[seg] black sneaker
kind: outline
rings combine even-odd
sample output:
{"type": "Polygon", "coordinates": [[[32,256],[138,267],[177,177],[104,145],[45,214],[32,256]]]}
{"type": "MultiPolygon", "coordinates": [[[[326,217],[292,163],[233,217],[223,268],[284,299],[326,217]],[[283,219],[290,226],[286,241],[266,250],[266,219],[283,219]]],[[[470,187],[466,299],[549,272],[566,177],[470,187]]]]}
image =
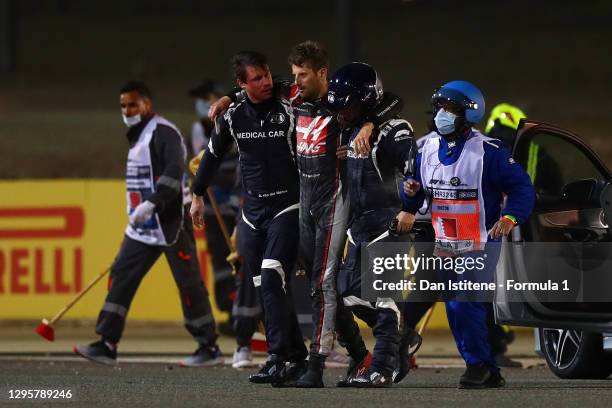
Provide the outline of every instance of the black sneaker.
{"type": "Polygon", "coordinates": [[[190,356],[186,358],[179,361],[179,366],[184,367],[204,367],[215,366],[224,364],[224,359],[219,347],[215,345],[211,347],[207,346],[201,346],[190,356]]]}
{"type": "Polygon", "coordinates": [[[337,382],[337,387],[349,387],[352,380],[364,374],[369,370],[372,359],[372,354],[368,351],[367,353],[361,360],[357,361],[351,358],[351,360],[346,376],[337,382]]]}
{"type": "Polygon", "coordinates": [[[296,384],[297,388],[324,388],[323,375],[323,371],[325,364],[326,356],[317,354],[311,354],[308,361],[308,368],[304,374],[299,378],[296,384]]]}
{"type": "Polygon", "coordinates": [[[486,384],[486,388],[498,388],[506,386],[506,382],[499,371],[496,372],[491,374],[490,378],[487,380],[486,384]]]}
{"type": "Polygon", "coordinates": [[[253,383],[262,384],[269,384],[274,383],[279,381],[280,376],[281,372],[285,369],[285,362],[281,358],[276,355],[272,354],[268,358],[266,362],[262,368],[256,373],[249,376],[249,381],[253,383]]]}
{"type": "Polygon", "coordinates": [[[104,339],[87,345],[77,345],[73,347],[73,352],[89,360],[104,364],[116,364],[117,353],[116,348],[109,344],[104,339]]]}
{"type": "Polygon", "coordinates": [[[371,369],[364,374],[350,381],[349,387],[364,388],[387,388],[392,386],[393,380],[391,376],[387,376],[377,371],[371,369]]]}
{"type": "Polygon", "coordinates": [[[484,388],[487,381],[491,376],[490,370],[488,366],[483,363],[472,365],[468,364],[464,373],[460,378],[459,388],[484,388]]]}
{"type": "Polygon", "coordinates": [[[394,383],[398,383],[404,379],[409,372],[411,367],[411,361],[412,357],[420,347],[422,343],[422,338],[414,329],[407,329],[402,336],[399,347],[398,367],[394,371],[392,377],[394,383]]]}
{"type": "Polygon", "coordinates": [[[305,359],[297,362],[289,362],[283,369],[280,373],[278,380],[272,383],[272,387],[297,387],[297,382],[304,374],[307,370],[307,365],[305,359]]]}
{"type": "Polygon", "coordinates": [[[459,388],[464,389],[477,389],[503,387],[505,385],[505,381],[499,372],[492,373],[489,367],[483,363],[473,365],[467,365],[466,369],[463,375],[460,377],[459,388]]]}

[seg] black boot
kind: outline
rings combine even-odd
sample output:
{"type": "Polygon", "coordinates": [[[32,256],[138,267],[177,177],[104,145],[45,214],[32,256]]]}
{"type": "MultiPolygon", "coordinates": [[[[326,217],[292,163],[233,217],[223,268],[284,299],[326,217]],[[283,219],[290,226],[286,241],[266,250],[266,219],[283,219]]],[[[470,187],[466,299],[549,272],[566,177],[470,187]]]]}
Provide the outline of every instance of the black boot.
{"type": "Polygon", "coordinates": [[[396,368],[393,373],[393,382],[398,383],[406,377],[410,369],[410,362],[412,357],[420,347],[422,342],[422,337],[414,329],[406,328],[400,341],[399,350],[399,360],[396,368]]]}
{"type": "Polygon", "coordinates": [[[296,386],[299,388],[324,388],[323,377],[323,372],[326,356],[318,354],[312,353],[309,357],[308,364],[308,368],[306,372],[301,376],[297,382],[296,386]]]}
{"type": "Polygon", "coordinates": [[[271,354],[268,358],[265,364],[258,373],[253,374],[249,376],[249,381],[253,383],[261,384],[274,383],[279,381],[281,373],[285,368],[285,361],[281,358],[275,354],[271,354]]]}
{"type": "Polygon", "coordinates": [[[495,388],[504,387],[506,383],[504,378],[502,377],[500,372],[498,371],[496,372],[491,372],[491,375],[489,379],[486,383],[486,388],[495,388]]]}
{"type": "Polygon", "coordinates": [[[466,370],[460,379],[459,388],[466,389],[474,389],[491,388],[502,387],[505,385],[505,381],[498,371],[492,372],[491,371],[490,367],[483,363],[472,365],[467,365],[466,370]]]}
{"type": "Polygon", "coordinates": [[[459,388],[484,388],[486,381],[490,378],[491,374],[488,366],[483,363],[472,365],[468,364],[464,373],[460,378],[459,388]]]}
{"type": "Polygon", "coordinates": [[[295,362],[289,362],[284,368],[281,372],[277,380],[271,383],[273,387],[296,387],[298,379],[306,372],[307,365],[305,360],[299,360],[295,362]]]}

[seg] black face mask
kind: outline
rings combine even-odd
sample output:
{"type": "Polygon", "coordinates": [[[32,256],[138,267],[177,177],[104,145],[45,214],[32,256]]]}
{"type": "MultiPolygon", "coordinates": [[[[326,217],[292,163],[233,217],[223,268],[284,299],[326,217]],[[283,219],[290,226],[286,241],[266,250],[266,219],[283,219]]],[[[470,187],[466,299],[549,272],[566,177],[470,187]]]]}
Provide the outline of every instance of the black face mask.
{"type": "Polygon", "coordinates": [[[364,118],[364,113],[363,104],[359,102],[354,102],[347,107],[337,112],[336,117],[338,121],[342,126],[347,127],[352,127],[356,125],[361,122],[364,118]],[[343,111],[350,117],[347,120],[342,113],[343,111]]]}

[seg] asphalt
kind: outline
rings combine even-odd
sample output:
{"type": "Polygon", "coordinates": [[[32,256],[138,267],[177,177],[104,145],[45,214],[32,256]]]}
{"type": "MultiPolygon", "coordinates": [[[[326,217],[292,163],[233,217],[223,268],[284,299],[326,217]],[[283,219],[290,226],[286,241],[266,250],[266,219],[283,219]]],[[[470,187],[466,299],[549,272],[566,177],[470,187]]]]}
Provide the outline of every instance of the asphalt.
{"type": "Polygon", "coordinates": [[[16,405],[61,406],[67,404],[86,407],[143,406],[255,407],[360,406],[454,406],[520,407],[529,406],[604,406],[612,399],[612,382],[608,380],[590,381],[565,381],[555,378],[545,367],[539,366],[529,369],[504,369],[507,385],[504,389],[482,390],[460,390],[456,387],[462,368],[420,368],[412,371],[404,381],[391,389],[366,390],[337,388],[333,386],[336,378],[343,373],[343,369],[327,369],[325,377],[327,388],[313,390],[273,388],[267,385],[248,384],[247,377],[251,370],[239,371],[228,367],[195,369],[179,368],[173,365],[154,363],[126,363],[113,367],[84,362],[30,361],[5,361],[0,364],[0,405],[16,405]],[[70,390],[73,398],[61,400],[9,400],[9,389],[37,389],[70,390]]]}
{"type": "MultiPolygon", "coordinates": [[[[226,366],[211,368],[179,368],[176,360],[194,350],[193,342],[180,326],[160,327],[145,325],[141,329],[135,326],[128,330],[120,346],[119,365],[107,366],[88,362],[71,354],[72,344],[93,341],[92,327],[56,327],[56,341],[52,343],[39,339],[32,331],[35,325],[29,324],[12,327],[3,327],[0,331],[0,406],[32,406],[137,407],[195,406],[200,407],[316,407],[414,406],[490,407],[573,406],[606,406],[612,398],[612,380],[560,380],[550,372],[541,358],[534,353],[532,332],[518,332],[515,342],[510,345],[509,355],[523,363],[523,368],[502,370],[507,382],[506,388],[490,390],[457,390],[458,379],[463,371],[463,362],[458,356],[452,338],[448,332],[425,332],[423,345],[417,356],[418,369],[414,369],[404,381],[390,389],[377,390],[344,389],[335,387],[336,380],[346,369],[336,368],[327,369],[325,375],[326,388],[314,390],[292,389],[278,389],[263,385],[250,384],[246,378],[256,369],[234,370],[229,365],[235,341],[229,337],[221,337],[219,343],[226,356],[226,366]],[[10,390],[71,390],[71,399],[10,399],[10,390]]],[[[266,355],[257,353],[256,362],[261,363],[266,355]]],[[[367,342],[371,348],[373,339],[369,336],[367,342]]]]}

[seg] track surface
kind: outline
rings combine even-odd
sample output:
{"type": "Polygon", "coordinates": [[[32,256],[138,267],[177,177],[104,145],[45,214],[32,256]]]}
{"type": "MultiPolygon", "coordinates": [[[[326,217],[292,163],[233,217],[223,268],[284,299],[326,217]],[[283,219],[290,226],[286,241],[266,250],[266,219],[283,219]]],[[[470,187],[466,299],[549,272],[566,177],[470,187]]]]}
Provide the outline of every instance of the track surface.
{"type": "Polygon", "coordinates": [[[542,365],[527,369],[509,369],[502,371],[508,382],[506,388],[491,390],[460,390],[455,387],[462,372],[460,368],[420,368],[411,372],[403,382],[392,389],[380,390],[335,389],[335,379],[344,372],[340,369],[326,369],[326,390],[277,389],[263,385],[252,385],[245,379],[252,370],[238,371],[226,366],[217,368],[187,369],[168,364],[152,363],[126,363],[113,367],[84,362],[64,361],[26,361],[16,358],[0,360],[0,405],[60,406],[65,405],[95,407],[130,406],[187,406],[258,407],[351,406],[361,408],[367,406],[421,407],[434,406],[508,406],[521,408],[525,406],[601,406],[609,404],[612,399],[612,380],[592,380],[570,381],[557,379],[542,365]],[[9,389],[48,389],[71,390],[73,397],[69,400],[9,400],[9,389]]]}

